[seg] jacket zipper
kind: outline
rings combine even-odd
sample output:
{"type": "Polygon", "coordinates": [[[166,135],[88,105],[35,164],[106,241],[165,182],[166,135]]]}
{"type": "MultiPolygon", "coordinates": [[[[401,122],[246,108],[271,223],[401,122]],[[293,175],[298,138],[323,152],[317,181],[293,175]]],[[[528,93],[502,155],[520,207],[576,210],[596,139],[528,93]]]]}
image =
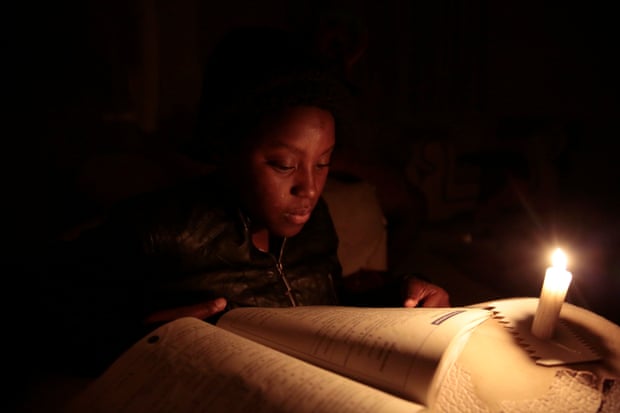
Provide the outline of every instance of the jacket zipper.
{"type": "Polygon", "coordinates": [[[284,238],[281,245],[279,255],[276,261],[276,268],[278,273],[286,288],[285,296],[286,294],[291,302],[292,307],[299,306],[294,296],[288,279],[285,274],[282,262],[283,251],[286,242],[286,238],[284,238]]]}
{"type": "MultiPolygon", "coordinates": [[[[278,273],[286,288],[285,296],[287,295],[292,306],[294,307],[299,306],[292,292],[292,290],[283,268],[282,259],[284,248],[287,239],[285,236],[280,247],[279,255],[277,258],[272,254],[270,254],[273,258],[276,264],[276,269],[278,273]]],[[[243,224],[246,234],[249,234],[249,217],[246,217],[241,210],[238,210],[239,215],[243,224]]]]}

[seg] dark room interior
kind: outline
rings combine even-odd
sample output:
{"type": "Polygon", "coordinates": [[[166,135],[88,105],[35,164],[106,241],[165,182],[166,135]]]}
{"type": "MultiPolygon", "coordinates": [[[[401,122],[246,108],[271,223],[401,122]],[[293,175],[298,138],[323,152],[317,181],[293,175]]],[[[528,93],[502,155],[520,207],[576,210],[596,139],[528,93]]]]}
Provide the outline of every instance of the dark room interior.
{"type": "Polygon", "coordinates": [[[444,1],[431,4],[404,1],[378,2],[255,2],[115,2],[91,1],[48,4],[28,16],[27,26],[21,28],[18,59],[26,65],[19,72],[28,74],[20,87],[25,117],[18,132],[14,174],[19,177],[18,195],[11,200],[27,218],[19,222],[20,234],[29,240],[72,232],[116,200],[161,186],[198,172],[201,168],[174,154],[191,133],[200,87],[201,66],[213,45],[225,32],[239,26],[268,26],[310,31],[319,25],[339,20],[354,41],[365,41],[363,54],[349,72],[350,82],[356,87],[363,116],[352,145],[363,161],[391,165],[425,194],[426,216],[421,238],[433,254],[449,259],[459,271],[494,288],[500,296],[537,295],[550,249],[560,244],[570,251],[575,284],[567,299],[617,321],[620,286],[617,171],[618,65],[614,58],[616,31],[609,10],[599,5],[550,5],[533,2],[444,1]]]}
{"type": "Polygon", "coordinates": [[[573,281],[566,300],[620,324],[620,202],[618,156],[620,145],[617,54],[618,26],[610,3],[553,3],[529,0],[504,2],[443,0],[431,2],[394,1],[224,1],[89,0],[43,3],[22,12],[23,24],[13,33],[17,91],[12,110],[19,127],[7,137],[10,196],[4,199],[14,211],[9,223],[16,226],[15,243],[21,252],[32,253],[43,240],[71,238],[117,201],[202,173],[202,166],[184,157],[179,151],[192,134],[201,85],[202,65],[216,42],[230,29],[246,26],[278,27],[309,34],[318,28],[334,30],[331,46],[359,52],[354,63],[343,72],[355,92],[359,113],[353,132],[343,140],[362,162],[390,167],[424,197],[418,230],[402,249],[412,248],[400,265],[421,272],[450,291],[454,305],[465,305],[500,297],[538,296],[551,249],[560,246],[568,252],[573,281]]]}

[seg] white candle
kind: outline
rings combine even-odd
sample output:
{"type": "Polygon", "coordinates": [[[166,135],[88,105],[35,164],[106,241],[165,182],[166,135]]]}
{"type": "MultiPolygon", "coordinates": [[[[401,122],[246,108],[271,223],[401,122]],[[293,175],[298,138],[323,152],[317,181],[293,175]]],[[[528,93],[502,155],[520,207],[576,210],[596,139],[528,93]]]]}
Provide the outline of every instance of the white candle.
{"type": "Polygon", "coordinates": [[[567,260],[565,255],[559,247],[553,254],[552,259],[553,266],[547,268],[538,304],[531,329],[532,333],[537,337],[543,339],[548,339],[553,335],[566,294],[572,278],[572,274],[566,270],[566,264],[567,260]]]}

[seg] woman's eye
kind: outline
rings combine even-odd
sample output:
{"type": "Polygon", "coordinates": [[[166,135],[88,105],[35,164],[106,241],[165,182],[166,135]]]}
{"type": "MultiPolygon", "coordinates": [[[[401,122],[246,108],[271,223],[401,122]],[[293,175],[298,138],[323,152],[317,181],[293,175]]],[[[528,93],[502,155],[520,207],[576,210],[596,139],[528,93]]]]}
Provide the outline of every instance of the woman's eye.
{"type": "Polygon", "coordinates": [[[331,165],[331,163],[329,162],[325,163],[319,163],[315,166],[320,169],[329,168],[331,165]]]}
{"type": "Polygon", "coordinates": [[[275,161],[271,161],[267,163],[273,168],[279,171],[286,172],[295,169],[295,167],[285,163],[275,161]]]}

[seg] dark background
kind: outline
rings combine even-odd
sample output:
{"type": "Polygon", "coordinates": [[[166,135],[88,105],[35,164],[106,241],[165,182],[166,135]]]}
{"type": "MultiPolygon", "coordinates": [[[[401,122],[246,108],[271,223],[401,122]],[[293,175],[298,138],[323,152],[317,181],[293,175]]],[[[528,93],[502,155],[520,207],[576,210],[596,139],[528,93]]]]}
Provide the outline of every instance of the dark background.
{"type": "Polygon", "coordinates": [[[18,245],[34,255],[44,239],[70,236],[109,205],[126,196],[173,182],[201,170],[175,152],[190,137],[201,84],[201,68],[215,42],[232,27],[262,25],[307,31],[335,17],[347,23],[351,33],[368,33],[368,46],[349,77],[359,92],[361,134],[347,138],[363,158],[396,167],[428,197],[428,228],[436,249],[478,280],[495,283],[504,296],[537,295],[548,259],[547,250],[557,244],[569,250],[574,278],[568,299],[618,322],[620,290],[618,163],[618,33],[616,17],[608,4],[526,1],[339,1],[240,1],[89,0],[41,3],[15,13],[16,22],[7,39],[11,53],[5,64],[17,73],[7,81],[11,96],[8,113],[17,126],[6,131],[5,165],[9,167],[6,203],[13,209],[8,219],[18,245]],[[467,241],[462,245],[452,239],[463,235],[467,241]]]}

